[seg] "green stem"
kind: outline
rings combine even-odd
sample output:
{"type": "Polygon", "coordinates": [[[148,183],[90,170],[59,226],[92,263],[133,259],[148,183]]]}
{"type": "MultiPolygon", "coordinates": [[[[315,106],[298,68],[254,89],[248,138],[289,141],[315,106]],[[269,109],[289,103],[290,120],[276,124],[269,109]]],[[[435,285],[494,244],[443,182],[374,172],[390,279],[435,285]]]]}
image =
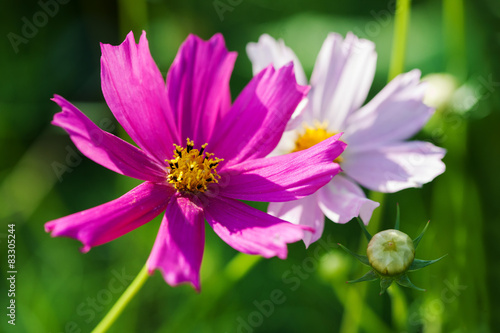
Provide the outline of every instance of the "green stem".
{"type": "Polygon", "coordinates": [[[406,42],[410,17],[410,12],[411,0],[397,0],[394,28],[394,35],[391,59],[388,80],[389,81],[404,71],[404,64],[406,49],[406,42]]]}
{"type": "Polygon", "coordinates": [[[405,331],[406,322],[408,317],[408,305],[404,294],[401,288],[397,287],[391,287],[387,290],[387,294],[388,294],[391,300],[391,308],[392,324],[395,330],[399,332],[405,331]]]}
{"type": "Polygon", "coordinates": [[[149,276],[146,265],[144,266],[134,280],[118,300],[111,309],[91,333],[101,333],[106,332],[119,316],[124,309],[130,301],[140,289],[145,282],[149,276]]]}
{"type": "Polygon", "coordinates": [[[390,332],[391,330],[389,326],[381,319],[373,309],[368,306],[364,306],[364,295],[367,284],[359,284],[355,286],[349,286],[346,288],[346,286],[343,282],[341,286],[337,287],[335,282],[332,284],[334,293],[346,311],[342,320],[340,332],[349,332],[358,331],[360,327],[367,332],[390,332]],[[363,310],[362,315],[358,312],[359,306],[363,306],[363,310]],[[349,308],[354,305],[354,308],[349,308]],[[351,311],[347,309],[354,309],[351,311]]]}
{"type": "Polygon", "coordinates": [[[443,27],[447,67],[447,71],[457,76],[461,80],[465,80],[467,73],[465,37],[465,25],[464,4],[464,0],[443,0],[443,27]]]}

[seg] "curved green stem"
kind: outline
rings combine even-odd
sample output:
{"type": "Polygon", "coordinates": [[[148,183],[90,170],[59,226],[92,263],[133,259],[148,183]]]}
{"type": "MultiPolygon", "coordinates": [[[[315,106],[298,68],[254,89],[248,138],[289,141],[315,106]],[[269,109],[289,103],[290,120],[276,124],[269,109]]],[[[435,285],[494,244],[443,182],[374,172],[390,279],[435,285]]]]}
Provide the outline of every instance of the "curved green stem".
{"type": "Polygon", "coordinates": [[[411,0],[397,0],[394,28],[394,35],[390,66],[388,80],[389,81],[404,71],[404,64],[406,49],[406,44],[410,15],[411,0]]]}
{"type": "Polygon", "coordinates": [[[146,265],[144,266],[133,281],[121,296],[111,309],[91,333],[102,333],[107,331],[110,327],[116,320],[127,305],[130,301],[140,289],[145,282],[149,276],[146,265]]]}

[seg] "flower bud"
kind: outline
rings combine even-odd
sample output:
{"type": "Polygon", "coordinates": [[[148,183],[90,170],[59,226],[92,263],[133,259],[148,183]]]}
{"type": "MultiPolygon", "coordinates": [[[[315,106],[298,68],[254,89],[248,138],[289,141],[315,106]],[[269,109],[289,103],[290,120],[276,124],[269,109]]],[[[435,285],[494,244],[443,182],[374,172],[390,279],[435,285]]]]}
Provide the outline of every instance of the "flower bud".
{"type": "Polygon", "coordinates": [[[452,104],[453,98],[454,95],[459,86],[458,81],[455,77],[449,74],[445,73],[433,73],[435,74],[430,74],[422,78],[422,82],[423,81],[427,82],[428,87],[427,87],[424,98],[424,104],[435,108],[438,110],[442,110],[448,107],[452,104]]]}
{"type": "Polygon", "coordinates": [[[391,229],[380,232],[374,235],[368,245],[367,252],[367,256],[370,264],[380,275],[387,276],[397,276],[407,271],[413,262],[415,255],[415,250],[412,239],[406,234],[400,231],[391,229]]]}
{"type": "Polygon", "coordinates": [[[415,286],[410,280],[407,273],[421,269],[434,263],[442,259],[445,256],[432,260],[423,260],[415,258],[415,251],[429,224],[428,222],[421,234],[413,240],[406,234],[399,230],[399,207],[398,205],[396,221],[394,229],[390,229],[382,231],[372,236],[366,229],[362,221],[358,217],[358,221],[364,234],[369,242],[366,256],[357,254],[340,244],[338,244],[341,248],[365,265],[370,266],[372,269],[360,278],[346,282],[351,283],[380,280],[381,294],[383,294],[392,283],[393,281],[402,286],[423,291],[425,290],[415,286]]]}

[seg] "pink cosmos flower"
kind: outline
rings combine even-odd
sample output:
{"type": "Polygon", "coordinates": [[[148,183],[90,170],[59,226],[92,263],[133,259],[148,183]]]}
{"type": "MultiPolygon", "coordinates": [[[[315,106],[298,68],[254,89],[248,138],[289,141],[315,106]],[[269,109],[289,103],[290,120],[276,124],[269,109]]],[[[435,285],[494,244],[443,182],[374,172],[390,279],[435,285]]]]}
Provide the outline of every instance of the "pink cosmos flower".
{"type": "Polygon", "coordinates": [[[204,247],[204,219],[223,240],[238,251],[270,257],[286,258],[287,244],[301,239],[305,228],[279,219],[244,204],[237,200],[272,201],[295,200],[309,195],[330,181],[341,169],[332,161],[344,150],[345,144],[336,136],[309,149],[284,156],[265,158],[276,146],[293,111],[308,92],[308,87],[296,85],[291,64],[276,71],[270,66],[254,77],[231,106],[229,80],[237,53],[227,51],[222,35],[217,34],[206,42],[191,34],[183,44],[167,75],[166,83],[151,57],[145,32],[137,45],[131,32],[120,46],[102,45],[101,72],[102,90],[107,103],[117,120],[140,148],[134,146],[109,133],[102,131],[74,106],[57,94],[53,99],[63,110],[55,115],[52,123],[66,130],[79,150],[90,159],[115,172],[145,181],[121,197],[108,203],[46,223],[45,229],[53,235],[70,237],[83,242],[82,252],[88,252],[90,248],[110,241],[146,223],[165,211],[158,234],[147,263],[149,274],[158,268],[169,285],[187,282],[200,289],[199,273],[204,247]]]}
{"type": "MultiPolygon", "coordinates": [[[[359,215],[366,224],[379,203],[367,199],[359,184],[371,190],[382,192],[393,192],[412,187],[419,187],[444,172],[445,166],[441,160],[446,151],[427,142],[415,141],[405,141],[420,130],[434,111],[422,102],[425,87],[420,81],[420,72],[416,70],[400,75],[393,80],[367,104],[362,106],[368,94],[375,73],[376,57],[375,46],[371,41],[360,39],[350,32],[344,40],[339,34],[330,33],[324,42],[316,61],[310,83],[311,87],[305,107],[299,108],[288,125],[287,130],[272,155],[279,155],[307,148],[339,132],[344,132],[342,139],[349,145],[338,160],[343,172],[314,194],[296,201],[269,204],[268,213],[296,224],[315,227],[315,232],[306,232],[304,240],[307,246],[322,235],[325,214],[333,222],[344,223],[359,215]]],[[[296,55],[281,40],[277,41],[267,35],[262,35],[257,43],[248,43],[247,52],[252,62],[254,74],[272,63],[277,69],[290,61],[294,62],[295,75],[299,84],[307,84],[306,77],[296,55]]]]}

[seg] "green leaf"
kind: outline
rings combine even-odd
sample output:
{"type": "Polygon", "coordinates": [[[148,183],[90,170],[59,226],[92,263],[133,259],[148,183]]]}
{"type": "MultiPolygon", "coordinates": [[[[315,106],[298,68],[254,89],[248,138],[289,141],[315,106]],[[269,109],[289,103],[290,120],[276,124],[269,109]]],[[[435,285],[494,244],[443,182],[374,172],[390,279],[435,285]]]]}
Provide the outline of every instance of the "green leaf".
{"type": "Polygon", "coordinates": [[[366,228],[362,220],[358,217],[357,218],[358,222],[361,228],[364,233],[364,234],[368,241],[370,241],[372,237],[371,235],[366,228]]]}
{"type": "Polygon", "coordinates": [[[442,259],[448,255],[446,253],[445,255],[437,259],[433,260],[426,260],[414,259],[413,263],[411,265],[408,270],[410,272],[415,271],[421,269],[438,261],[442,259]]]}
{"type": "Polygon", "coordinates": [[[360,278],[355,280],[347,281],[347,283],[355,283],[367,281],[373,281],[379,279],[379,276],[372,270],[371,270],[368,272],[360,278]]]}
{"type": "Polygon", "coordinates": [[[381,278],[380,284],[381,290],[380,295],[382,295],[392,283],[393,281],[393,279],[391,278],[381,278]]]}
{"type": "Polygon", "coordinates": [[[357,254],[353,252],[341,244],[339,243],[337,244],[345,251],[349,254],[356,258],[357,259],[362,263],[368,266],[370,266],[370,264],[368,259],[366,256],[357,254]]]}
{"type": "Polygon", "coordinates": [[[397,279],[396,280],[396,281],[399,285],[417,290],[422,291],[426,291],[426,290],[415,286],[410,280],[406,274],[403,275],[397,279]]]}
{"type": "Polygon", "coordinates": [[[429,225],[430,221],[429,220],[421,233],[418,237],[413,240],[414,246],[415,250],[416,249],[420,241],[427,229],[429,225]]]}

